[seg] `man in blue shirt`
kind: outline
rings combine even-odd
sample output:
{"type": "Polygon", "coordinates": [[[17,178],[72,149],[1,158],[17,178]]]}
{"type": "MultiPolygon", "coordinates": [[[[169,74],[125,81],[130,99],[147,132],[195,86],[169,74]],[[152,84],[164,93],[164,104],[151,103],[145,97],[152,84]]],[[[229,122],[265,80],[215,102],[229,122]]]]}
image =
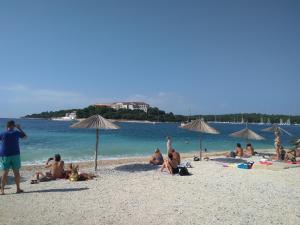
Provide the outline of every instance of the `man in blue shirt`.
{"type": "Polygon", "coordinates": [[[19,125],[15,125],[15,121],[8,121],[7,124],[7,131],[0,134],[0,142],[1,140],[0,149],[0,168],[4,171],[3,174],[1,181],[1,188],[0,195],[4,195],[4,188],[7,182],[8,173],[10,168],[13,170],[15,181],[17,188],[17,193],[22,193],[23,191],[20,187],[20,175],[19,170],[21,167],[20,151],[19,142],[19,138],[26,138],[27,136],[26,135],[19,125]]]}

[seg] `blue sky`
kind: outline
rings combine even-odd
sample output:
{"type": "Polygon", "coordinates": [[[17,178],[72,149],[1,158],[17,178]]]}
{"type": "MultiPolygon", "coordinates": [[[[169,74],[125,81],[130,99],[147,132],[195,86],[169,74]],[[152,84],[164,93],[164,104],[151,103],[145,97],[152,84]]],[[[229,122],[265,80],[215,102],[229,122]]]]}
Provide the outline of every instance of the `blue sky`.
{"type": "Polygon", "coordinates": [[[98,102],[107,102],[125,100],[145,101],[164,110],[187,114],[190,107],[193,114],[215,114],[237,112],[250,112],[300,114],[300,72],[300,1],[263,1],[192,1],[160,0],[144,1],[140,0],[74,1],[54,1],[11,1],[0,1],[0,117],[15,117],[42,111],[81,107],[98,102]]]}

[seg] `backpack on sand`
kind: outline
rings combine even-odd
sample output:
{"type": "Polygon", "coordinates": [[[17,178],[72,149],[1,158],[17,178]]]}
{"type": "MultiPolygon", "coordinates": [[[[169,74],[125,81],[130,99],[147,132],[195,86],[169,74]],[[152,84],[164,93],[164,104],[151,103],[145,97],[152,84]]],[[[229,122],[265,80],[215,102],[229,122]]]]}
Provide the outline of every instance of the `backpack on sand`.
{"type": "Polygon", "coordinates": [[[189,173],[187,168],[186,167],[182,167],[181,169],[180,167],[179,175],[182,176],[187,176],[191,174],[189,173]]]}

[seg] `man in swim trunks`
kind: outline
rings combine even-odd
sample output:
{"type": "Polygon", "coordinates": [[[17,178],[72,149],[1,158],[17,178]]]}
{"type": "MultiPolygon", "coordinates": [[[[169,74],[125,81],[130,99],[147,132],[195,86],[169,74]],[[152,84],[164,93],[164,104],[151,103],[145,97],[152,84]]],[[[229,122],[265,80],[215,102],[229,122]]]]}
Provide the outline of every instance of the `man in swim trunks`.
{"type": "Polygon", "coordinates": [[[16,125],[14,121],[12,120],[7,122],[7,130],[4,132],[0,134],[0,139],[1,143],[0,148],[0,166],[3,171],[4,171],[2,176],[1,183],[1,188],[0,195],[4,195],[4,188],[7,182],[7,179],[10,168],[11,169],[13,170],[15,182],[17,187],[17,193],[22,193],[23,191],[20,187],[20,175],[19,170],[21,167],[19,140],[21,138],[25,138],[27,137],[25,133],[21,128],[20,125],[16,125]]]}

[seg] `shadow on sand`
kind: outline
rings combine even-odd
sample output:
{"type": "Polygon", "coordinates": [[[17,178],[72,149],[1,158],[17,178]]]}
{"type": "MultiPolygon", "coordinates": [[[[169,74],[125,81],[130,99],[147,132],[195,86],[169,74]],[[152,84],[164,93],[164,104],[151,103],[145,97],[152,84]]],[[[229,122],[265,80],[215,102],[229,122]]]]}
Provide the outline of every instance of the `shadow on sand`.
{"type": "Polygon", "coordinates": [[[48,193],[55,192],[53,193],[58,192],[71,192],[84,191],[90,189],[86,187],[82,188],[67,188],[51,189],[45,189],[41,190],[29,191],[24,192],[24,194],[31,193],[48,193]]]}
{"type": "Polygon", "coordinates": [[[133,172],[143,172],[147,171],[156,170],[160,168],[160,166],[153,165],[149,164],[136,163],[134,164],[124,165],[116,167],[115,166],[115,170],[119,171],[135,173],[133,172]]]}
{"type": "Polygon", "coordinates": [[[247,163],[247,160],[241,159],[239,159],[227,157],[225,159],[225,157],[223,158],[215,158],[210,160],[223,163],[247,163]]]}
{"type": "MultiPolygon", "coordinates": [[[[15,176],[11,175],[13,176],[9,175],[7,180],[7,184],[5,185],[14,185],[15,184],[14,177],[15,176]]],[[[20,182],[23,183],[21,182],[26,182],[26,179],[23,177],[22,176],[20,182]]],[[[0,182],[2,178],[2,177],[1,175],[0,178],[0,182]]]]}

